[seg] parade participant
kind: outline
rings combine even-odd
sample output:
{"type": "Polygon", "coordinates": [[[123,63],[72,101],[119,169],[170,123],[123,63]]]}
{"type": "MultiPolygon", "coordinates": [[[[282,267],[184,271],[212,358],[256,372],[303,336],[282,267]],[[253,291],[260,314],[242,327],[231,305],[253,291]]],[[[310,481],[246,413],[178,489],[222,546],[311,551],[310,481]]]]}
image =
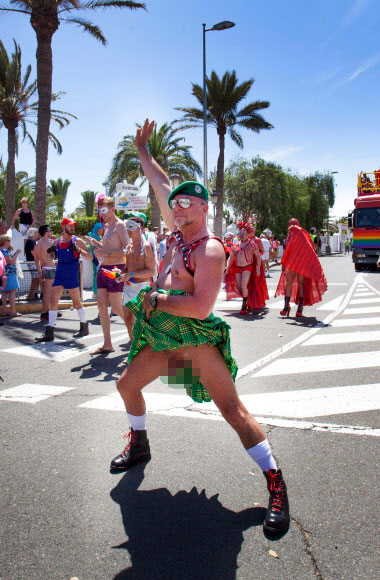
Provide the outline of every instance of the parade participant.
{"type": "Polygon", "coordinates": [[[233,234],[230,232],[226,232],[224,235],[224,246],[226,258],[226,264],[230,256],[233,246],[233,234]]]}
{"type": "Polygon", "coordinates": [[[61,225],[63,229],[62,235],[48,248],[47,252],[55,255],[58,261],[54,280],[51,291],[48,318],[48,324],[45,328],[44,334],[41,337],[34,339],[38,342],[48,342],[54,340],[54,328],[56,320],[58,316],[58,304],[64,290],[68,290],[74,306],[76,308],[80,322],[80,330],[72,336],[77,337],[82,337],[89,334],[89,330],[85,310],[80,300],[79,281],[79,257],[81,253],[86,260],[91,261],[92,257],[85,244],[81,239],[75,236],[75,226],[79,225],[70,218],[67,217],[62,220],[61,225]]]}
{"type": "Polygon", "coordinates": [[[322,296],[327,289],[327,283],[319,260],[315,253],[313,241],[307,231],[300,227],[298,219],[292,218],[288,223],[288,234],[285,251],[281,261],[283,270],[274,296],[285,295],[284,309],[279,314],[283,316],[289,316],[291,310],[290,301],[298,305],[296,315],[298,317],[302,316],[304,306],[312,305],[322,300],[322,296]]]}
{"type": "Polygon", "coordinates": [[[235,430],[248,453],[264,472],[270,496],[264,526],[268,531],[283,532],[289,526],[289,510],[285,483],[274,459],[262,428],[249,413],[237,395],[233,379],[236,375],[237,367],[230,351],[229,328],[225,322],[213,316],[212,311],[220,289],[225,262],[223,243],[207,229],[208,207],[208,190],[198,182],[184,182],[171,192],[169,178],[150,154],[147,145],[155,124],[146,120],[142,128],[138,128],[135,142],[143,169],[156,195],[164,221],[172,232],[176,229],[164,258],[163,270],[153,288],[147,288],[127,305],[135,314],[134,338],[129,357],[129,365],[118,380],[117,387],[123,399],[131,425],[130,441],[122,453],[111,461],[111,470],[124,471],[137,463],[151,459],[146,427],[146,408],[141,389],[165,373],[168,379],[182,374],[181,381],[194,400],[213,400],[225,419],[235,430]]]}
{"type": "Polygon", "coordinates": [[[115,215],[115,202],[113,198],[109,197],[103,197],[98,200],[99,208],[99,214],[106,225],[102,240],[98,241],[91,238],[91,244],[95,246],[94,255],[99,260],[100,266],[97,275],[97,300],[100,320],[104,338],[103,346],[99,347],[92,353],[93,355],[106,354],[114,351],[111,340],[110,323],[110,317],[108,311],[108,306],[111,305],[111,311],[119,316],[124,322],[124,316],[122,302],[123,285],[117,283],[115,279],[111,279],[103,273],[103,269],[110,270],[115,266],[124,273],[125,269],[125,261],[124,250],[127,246],[130,240],[124,222],[115,215]]]}
{"type": "MultiPolygon", "coordinates": [[[[51,252],[48,251],[54,243],[56,238],[53,236],[50,227],[46,224],[40,226],[38,231],[40,238],[35,247],[33,254],[41,285],[43,294],[42,301],[42,311],[40,316],[41,320],[49,320],[49,310],[51,291],[52,285],[55,277],[56,269],[54,260],[55,256],[55,251],[51,252]]],[[[59,311],[57,317],[63,316],[59,311]]]]}
{"type": "Polygon", "coordinates": [[[253,232],[251,225],[247,222],[238,222],[240,242],[232,247],[231,253],[226,266],[225,278],[227,301],[234,297],[239,296],[243,298],[242,306],[240,312],[241,316],[247,314],[251,308],[259,308],[266,304],[257,298],[259,293],[256,282],[261,273],[261,260],[258,246],[255,241],[249,239],[249,235],[253,232]]]}
{"type": "Polygon", "coordinates": [[[39,237],[38,229],[30,227],[27,233],[27,239],[24,246],[24,252],[26,260],[28,265],[31,278],[31,282],[28,294],[25,300],[32,301],[37,299],[37,294],[40,284],[39,274],[37,270],[34,258],[34,252],[37,241],[39,237]]]}
{"type": "Polygon", "coordinates": [[[264,233],[262,234],[261,235],[261,241],[264,251],[264,255],[263,253],[262,258],[265,274],[266,277],[270,277],[269,270],[269,258],[270,248],[271,246],[269,241],[264,233]]]}
{"type": "MultiPolygon", "coordinates": [[[[249,234],[249,238],[257,244],[259,251],[261,260],[260,269],[260,275],[252,279],[252,297],[249,302],[251,310],[254,309],[259,309],[264,307],[266,302],[269,298],[264,267],[263,258],[265,251],[261,238],[256,236],[256,230],[255,226],[251,224],[251,231],[249,234]]],[[[254,271],[256,267],[256,256],[254,256],[254,271]]]]}
{"type": "Polygon", "coordinates": [[[135,318],[133,314],[128,307],[128,303],[139,294],[140,290],[148,285],[155,272],[155,262],[152,249],[142,232],[142,228],[144,225],[144,217],[140,216],[136,216],[126,220],[126,228],[131,239],[131,243],[127,246],[126,259],[126,265],[127,271],[117,279],[117,283],[124,282],[123,305],[124,318],[131,341],[133,337],[132,331],[135,318]]]}
{"type": "Polygon", "coordinates": [[[21,252],[19,248],[15,253],[12,253],[13,249],[11,245],[11,238],[7,235],[2,235],[0,238],[0,250],[6,263],[4,270],[5,276],[4,275],[5,283],[2,289],[2,313],[3,317],[9,316],[14,317],[22,316],[16,310],[16,290],[19,289],[19,283],[17,277],[17,272],[16,263],[18,256],[21,252]],[[11,313],[8,316],[6,308],[7,300],[9,300],[11,313]]]}
{"type": "Polygon", "coordinates": [[[28,208],[29,200],[25,197],[21,199],[21,203],[22,207],[17,209],[12,219],[11,228],[14,228],[15,222],[19,218],[19,230],[22,235],[25,236],[29,228],[33,225],[34,221],[34,215],[31,209],[28,208]]]}

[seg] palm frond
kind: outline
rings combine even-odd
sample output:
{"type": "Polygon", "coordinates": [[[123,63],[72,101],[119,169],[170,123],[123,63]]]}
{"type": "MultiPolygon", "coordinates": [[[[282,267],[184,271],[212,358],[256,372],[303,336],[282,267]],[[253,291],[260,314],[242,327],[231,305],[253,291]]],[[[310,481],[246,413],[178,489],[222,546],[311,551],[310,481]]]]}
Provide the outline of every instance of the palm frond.
{"type": "Polygon", "coordinates": [[[140,8],[146,10],[146,4],[127,0],[95,0],[82,4],[82,9],[95,9],[103,7],[104,8],[118,7],[123,8],[129,8],[132,10],[140,8]]]}
{"type": "Polygon", "coordinates": [[[62,21],[75,24],[82,28],[97,40],[101,42],[106,47],[107,41],[99,27],[84,19],[78,17],[76,18],[61,18],[62,21]]]}

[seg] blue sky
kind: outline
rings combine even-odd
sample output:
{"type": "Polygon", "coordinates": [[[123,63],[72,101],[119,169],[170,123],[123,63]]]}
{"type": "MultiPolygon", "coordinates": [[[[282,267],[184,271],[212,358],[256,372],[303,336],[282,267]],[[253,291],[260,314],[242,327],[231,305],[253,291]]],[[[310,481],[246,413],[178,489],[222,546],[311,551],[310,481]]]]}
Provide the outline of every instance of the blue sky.
{"type": "MultiPolygon", "coordinates": [[[[245,148],[241,151],[227,138],[225,164],[239,155],[248,158],[259,155],[301,174],[317,171],[336,171],[336,204],[331,213],[336,216],[346,215],[353,205],[357,172],[378,170],[380,163],[379,141],[380,129],[380,48],[379,44],[380,8],[378,0],[266,0],[205,1],[146,0],[148,11],[116,10],[89,12],[84,16],[100,26],[108,41],[106,48],[74,25],[62,24],[53,39],[53,90],[67,92],[57,107],[75,114],[79,118],[57,134],[65,150],[59,157],[52,148],[49,154],[48,180],[60,177],[71,181],[66,209],[71,213],[81,201],[80,192],[89,189],[101,192],[119,142],[125,134],[135,133],[135,124],[149,117],[161,124],[179,117],[173,107],[197,105],[191,94],[191,82],[202,83],[202,22],[209,27],[222,20],[233,20],[237,25],[231,30],[207,33],[207,71],[215,70],[220,76],[227,70],[235,70],[240,81],[254,77],[255,82],[247,100],[270,100],[271,106],[263,114],[276,128],[257,134],[242,130],[245,148]]],[[[36,75],[35,57],[36,39],[26,15],[1,13],[0,18],[0,37],[10,53],[13,37],[21,46],[24,66],[31,64],[36,75]]],[[[33,176],[35,171],[34,152],[25,142],[20,148],[15,168],[26,170],[33,176]]],[[[202,130],[185,131],[186,142],[193,146],[193,154],[202,165],[203,155],[202,130]]],[[[218,145],[215,130],[208,128],[208,154],[210,171],[217,165],[218,145]]],[[[0,130],[0,154],[6,161],[6,130],[0,130]]]]}

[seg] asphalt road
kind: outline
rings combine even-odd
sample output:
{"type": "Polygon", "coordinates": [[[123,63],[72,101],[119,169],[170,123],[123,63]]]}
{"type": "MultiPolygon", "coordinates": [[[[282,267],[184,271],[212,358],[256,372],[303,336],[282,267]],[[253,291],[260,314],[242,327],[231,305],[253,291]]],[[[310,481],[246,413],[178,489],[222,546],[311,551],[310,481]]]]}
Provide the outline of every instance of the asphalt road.
{"type": "MultiPolygon", "coordinates": [[[[139,579],[372,580],[378,575],[378,518],[380,339],[380,272],[355,274],[350,258],[339,255],[321,258],[330,288],[322,303],[304,309],[304,317],[296,320],[294,305],[289,319],[279,317],[281,300],[271,298],[268,309],[242,318],[239,314],[239,302],[226,303],[222,291],[215,311],[231,324],[232,347],[240,368],[237,387],[248,407],[263,425],[288,484],[292,521],[288,534],[276,539],[264,536],[262,525],[267,496],[264,477],[242,449],[238,439],[212,405],[192,405],[182,390],[170,388],[157,380],[146,388],[149,414],[148,429],[152,450],[152,462],[120,475],[109,474],[109,461],[125,447],[122,436],[129,428],[114,384],[129,348],[121,322],[111,322],[116,351],[108,356],[90,357],[89,350],[102,339],[96,308],[87,309],[92,335],[78,341],[70,339],[79,326],[75,312],[65,311],[57,325],[55,345],[34,345],[34,338],[43,328],[37,313],[6,321],[0,329],[0,360],[1,482],[0,507],[1,541],[0,580],[104,580],[139,579]]],[[[272,296],[281,270],[275,266],[268,281],[272,296]]]]}

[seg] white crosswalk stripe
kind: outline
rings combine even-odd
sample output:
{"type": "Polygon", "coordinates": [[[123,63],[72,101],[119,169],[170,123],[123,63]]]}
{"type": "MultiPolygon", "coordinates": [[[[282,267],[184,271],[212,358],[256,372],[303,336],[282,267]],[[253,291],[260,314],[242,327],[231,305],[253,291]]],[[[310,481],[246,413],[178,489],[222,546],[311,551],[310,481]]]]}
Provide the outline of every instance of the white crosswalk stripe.
{"type": "Polygon", "coordinates": [[[344,327],[369,326],[378,325],[380,326],[380,317],[361,317],[363,318],[340,319],[335,320],[330,323],[329,327],[337,328],[344,327]]]}
{"type": "Polygon", "coordinates": [[[367,342],[380,341],[380,330],[376,331],[364,331],[341,333],[328,334],[324,335],[320,334],[313,337],[308,340],[302,344],[303,347],[308,346],[326,345],[343,343],[341,344],[352,343],[367,342]]]}
{"type": "Polygon", "coordinates": [[[304,357],[299,357],[284,359],[279,359],[254,374],[255,377],[288,374],[292,374],[333,371],[374,367],[380,367],[380,351],[370,351],[368,352],[358,352],[338,354],[304,357]]]}
{"type": "MultiPolygon", "coordinates": [[[[81,355],[90,353],[97,348],[103,346],[103,341],[81,348],[81,340],[104,335],[88,335],[88,337],[84,337],[73,346],[72,345],[73,340],[55,340],[54,342],[38,343],[3,349],[2,352],[54,361],[54,362],[61,363],[81,355]]],[[[129,338],[127,330],[124,328],[123,330],[111,332],[113,343],[123,341],[128,342],[129,338]]]]}
{"type": "Polygon", "coordinates": [[[47,385],[29,384],[24,384],[0,391],[0,401],[20,402],[34,404],[46,399],[47,399],[75,389],[71,387],[67,387],[47,385]]]}

